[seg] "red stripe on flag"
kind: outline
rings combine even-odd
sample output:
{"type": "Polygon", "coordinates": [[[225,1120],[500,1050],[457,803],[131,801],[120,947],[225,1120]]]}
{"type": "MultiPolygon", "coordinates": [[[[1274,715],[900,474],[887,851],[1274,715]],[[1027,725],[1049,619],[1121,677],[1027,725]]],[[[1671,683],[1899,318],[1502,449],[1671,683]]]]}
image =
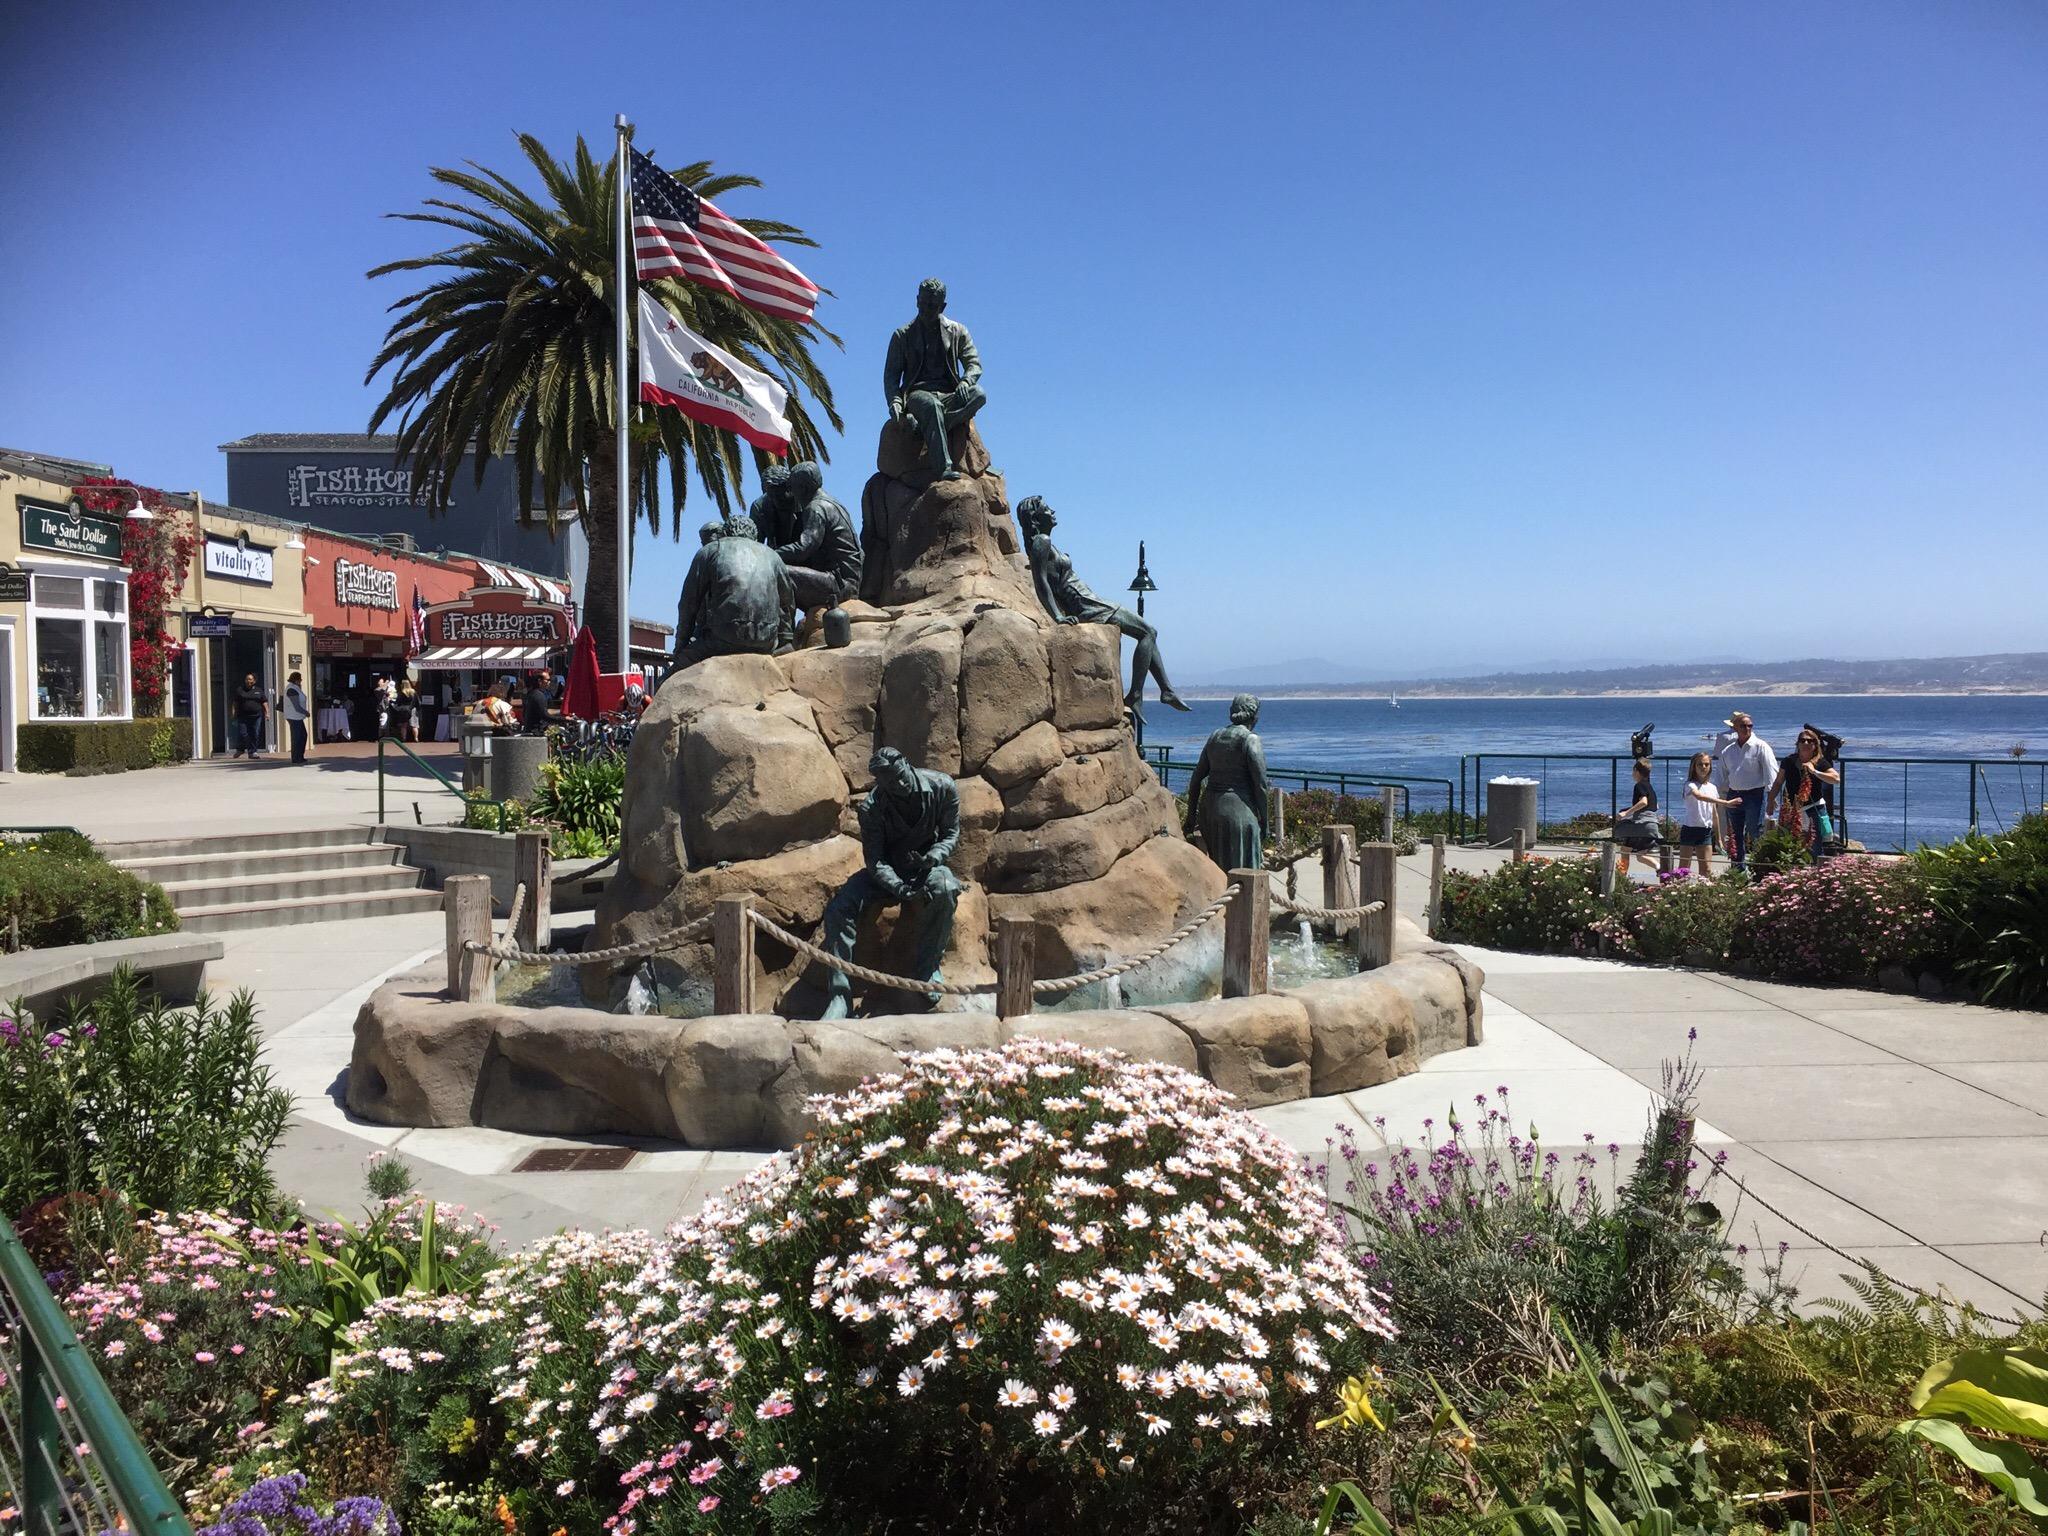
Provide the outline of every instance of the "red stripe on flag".
{"type": "Polygon", "coordinates": [[[691,418],[713,426],[732,431],[754,445],[778,456],[786,456],[789,446],[787,439],[777,437],[756,427],[744,417],[729,410],[673,394],[652,383],[642,381],[639,396],[642,402],[671,406],[691,418]]]}

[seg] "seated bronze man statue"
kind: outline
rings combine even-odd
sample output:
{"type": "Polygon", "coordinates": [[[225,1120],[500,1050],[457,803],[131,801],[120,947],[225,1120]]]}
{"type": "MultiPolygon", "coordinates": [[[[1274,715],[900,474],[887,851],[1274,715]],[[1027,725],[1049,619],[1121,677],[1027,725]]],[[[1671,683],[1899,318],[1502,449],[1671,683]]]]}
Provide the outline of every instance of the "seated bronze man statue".
{"type": "Polygon", "coordinates": [[[793,516],[788,537],[776,543],[776,553],[788,568],[799,611],[830,607],[856,596],[860,590],[863,560],[860,539],[844,506],[822,490],[822,473],[817,463],[805,461],[789,467],[785,485],[793,516]]]}
{"type": "Polygon", "coordinates": [[[923,434],[927,465],[942,479],[960,479],[960,471],[953,465],[947,439],[948,429],[969,422],[987,400],[978,382],[983,368],[967,328],[945,316],[946,287],[938,278],[926,278],[917,292],[917,318],[892,334],[885,360],[885,393],[892,420],[923,434]]]}
{"type": "Polygon", "coordinates": [[[793,537],[797,526],[788,485],[790,466],[777,462],[769,465],[761,472],[762,494],[748,505],[747,516],[755,525],[759,539],[771,549],[785,543],[793,537]]]}
{"type": "Polygon", "coordinates": [[[759,542],[753,522],[743,516],[727,520],[718,536],[698,549],[689,565],[679,603],[674,668],[686,667],[716,654],[774,654],[794,616],[794,588],[780,557],[759,542]]]}
{"type": "Polygon", "coordinates": [[[1075,574],[1071,560],[1052,543],[1050,535],[1057,521],[1054,511],[1041,497],[1031,496],[1019,503],[1016,510],[1025,540],[1035,589],[1044,609],[1062,625],[1082,622],[1114,624],[1135,642],[1129,686],[1124,705],[1139,719],[1145,681],[1148,675],[1157,683],[1161,701],[1183,712],[1189,708],[1171,688],[1160,656],[1156,628],[1140,615],[1098,598],[1075,574]]]}
{"type": "MultiPolygon", "coordinates": [[[[861,916],[872,905],[917,904],[916,947],[910,973],[920,980],[938,982],[940,962],[949,943],[962,883],[946,865],[960,837],[960,805],[957,786],[945,773],[914,768],[898,750],[878,748],[869,761],[875,784],[859,810],[866,867],[854,874],[826,905],[822,922],[825,950],[840,959],[852,960],[861,916]]],[[[852,980],[837,970],[829,970],[824,1020],[844,1019],[850,1012],[852,980]]]]}

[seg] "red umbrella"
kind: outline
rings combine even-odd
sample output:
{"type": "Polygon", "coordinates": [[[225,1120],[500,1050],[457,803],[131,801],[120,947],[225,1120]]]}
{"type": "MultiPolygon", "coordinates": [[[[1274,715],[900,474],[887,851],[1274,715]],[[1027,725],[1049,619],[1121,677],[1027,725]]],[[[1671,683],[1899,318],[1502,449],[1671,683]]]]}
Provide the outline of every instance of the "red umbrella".
{"type": "Polygon", "coordinates": [[[575,638],[568,667],[562,709],[565,717],[595,721],[599,715],[599,667],[595,637],[586,625],[580,628],[575,638]]]}

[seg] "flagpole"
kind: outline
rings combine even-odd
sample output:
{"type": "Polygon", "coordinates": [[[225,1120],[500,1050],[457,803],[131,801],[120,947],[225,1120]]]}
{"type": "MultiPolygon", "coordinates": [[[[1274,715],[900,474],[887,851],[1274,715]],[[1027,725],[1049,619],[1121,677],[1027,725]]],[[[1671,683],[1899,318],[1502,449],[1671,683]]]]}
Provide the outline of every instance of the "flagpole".
{"type": "Polygon", "coordinates": [[[632,489],[629,484],[630,466],[628,439],[632,392],[629,371],[630,340],[628,306],[630,172],[628,162],[628,145],[632,126],[623,114],[616,115],[616,272],[615,279],[617,403],[616,466],[617,503],[616,556],[617,609],[617,670],[622,673],[630,671],[630,635],[629,602],[632,489]]]}

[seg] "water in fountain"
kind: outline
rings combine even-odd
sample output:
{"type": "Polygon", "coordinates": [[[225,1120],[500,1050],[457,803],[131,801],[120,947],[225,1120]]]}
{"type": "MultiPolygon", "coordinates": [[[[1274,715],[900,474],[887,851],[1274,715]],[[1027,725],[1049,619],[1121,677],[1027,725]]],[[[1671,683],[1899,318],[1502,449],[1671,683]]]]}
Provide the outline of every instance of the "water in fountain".
{"type": "Polygon", "coordinates": [[[655,999],[646,979],[646,968],[644,964],[634,972],[628,985],[623,1003],[620,1011],[632,1015],[645,1015],[657,1011],[655,999]]]}
{"type": "Polygon", "coordinates": [[[1105,982],[1105,992],[1106,996],[1104,1006],[1111,1009],[1119,1009],[1124,1007],[1121,976],[1112,976],[1105,982]]]}
{"type": "Polygon", "coordinates": [[[1308,917],[1304,916],[1299,919],[1298,930],[1299,951],[1305,961],[1313,955],[1315,941],[1311,923],[1308,917]]]}

